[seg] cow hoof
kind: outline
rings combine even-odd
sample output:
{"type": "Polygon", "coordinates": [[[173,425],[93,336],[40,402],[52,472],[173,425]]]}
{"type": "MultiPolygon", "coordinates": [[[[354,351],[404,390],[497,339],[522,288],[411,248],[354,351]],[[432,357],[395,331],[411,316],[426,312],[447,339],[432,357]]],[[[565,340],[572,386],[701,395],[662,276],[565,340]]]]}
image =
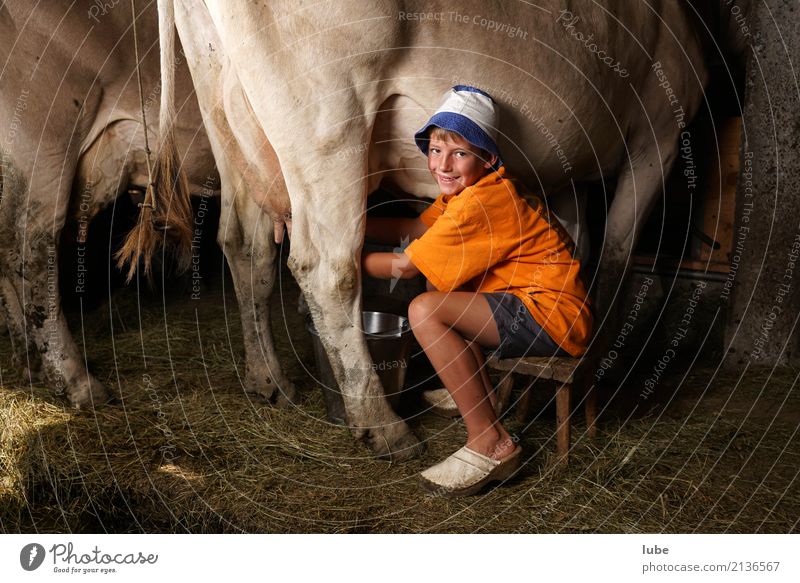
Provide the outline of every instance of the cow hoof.
{"type": "Polygon", "coordinates": [[[377,457],[388,459],[392,461],[403,461],[417,457],[422,454],[422,445],[419,440],[411,431],[405,423],[395,423],[391,425],[374,428],[363,431],[361,438],[367,446],[374,452],[377,457]]]}
{"type": "Polygon", "coordinates": [[[288,406],[296,403],[297,390],[293,383],[287,380],[277,381],[272,378],[248,373],[245,379],[245,383],[246,391],[259,397],[279,407],[288,406]]]}
{"type": "Polygon", "coordinates": [[[110,396],[102,384],[90,374],[88,373],[68,383],[67,390],[67,394],[71,405],[75,408],[81,410],[91,409],[98,406],[106,403],[110,400],[110,396]]]}

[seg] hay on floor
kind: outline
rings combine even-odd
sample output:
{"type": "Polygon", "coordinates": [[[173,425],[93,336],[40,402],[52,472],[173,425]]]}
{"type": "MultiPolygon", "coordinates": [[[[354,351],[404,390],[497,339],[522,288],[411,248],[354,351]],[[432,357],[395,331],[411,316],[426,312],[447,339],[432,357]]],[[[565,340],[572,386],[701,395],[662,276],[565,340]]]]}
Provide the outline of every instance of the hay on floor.
{"type": "Polygon", "coordinates": [[[450,499],[427,495],[416,485],[415,474],[464,444],[463,424],[426,415],[409,420],[427,448],[422,458],[397,464],[376,460],[343,428],[326,423],[320,391],[305,369],[313,367],[309,341],[291,304],[275,306],[276,336],[288,372],[303,393],[299,405],[281,410],[246,394],[241,384],[241,332],[233,298],[215,294],[203,303],[171,303],[167,322],[159,304],[142,306],[140,331],[137,301],[121,291],[107,307],[84,316],[84,331],[93,371],[118,395],[117,404],[77,413],[43,387],[28,387],[4,355],[0,393],[0,528],[5,532],[113,531],[124,532],[781,532],[796,531],[800,505],[797,471],[800,460],[796,422],[786,418],[780,401],[796,389],[793,375],[756,371],[740,382],[699,370],[693,379],[662,380],[663,386],[685,394],[678,404],[630,417],[617,417],[613,406],[605,412],[597,440],[585,440],[581,419],[575,419],[571,465],[560,474],[550,470],[555,425],[551,389],[537,390],[533,419],[510,423],[509,430],[519,437],[526,453],[526,466],[512,482],[472,498],[450,499]],[[735,383],[735,401],[725,401],[735,383]],[[286,330],[297,331],[290,343],[286,330]]]}

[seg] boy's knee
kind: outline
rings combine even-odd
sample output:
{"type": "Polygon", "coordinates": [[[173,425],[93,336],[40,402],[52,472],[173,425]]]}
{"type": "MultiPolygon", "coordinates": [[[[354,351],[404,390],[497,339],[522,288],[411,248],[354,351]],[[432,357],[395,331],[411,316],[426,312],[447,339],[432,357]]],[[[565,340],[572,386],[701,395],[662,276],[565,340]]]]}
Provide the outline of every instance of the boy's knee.
{"type": "Polygon", "coordinates": [[[409,322],[412,328],[426,322],[431,322],[438,303],[435,293],[427,292],[415,297],[411,302],[408,309],[409,322]]]}

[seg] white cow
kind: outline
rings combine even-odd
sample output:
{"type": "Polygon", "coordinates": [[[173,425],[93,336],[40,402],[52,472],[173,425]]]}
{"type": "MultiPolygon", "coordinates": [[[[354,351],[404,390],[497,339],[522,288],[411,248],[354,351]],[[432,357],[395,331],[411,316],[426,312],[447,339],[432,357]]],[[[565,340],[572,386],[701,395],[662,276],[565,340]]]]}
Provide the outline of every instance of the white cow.
{"type": "MultiPolygon", "coordinates": [[[[621,285],[637,235],[678,153],[679,136],[698,109],[707,77],[700,46],[679,3],[669,0],[632,3],[544,0],[538,3],[490,1],[333,1],[160,0],[162,17],[170,19],[174,4],[178,31],[187,54],[213,145],[243,123],[249,136],[268,137],[280,163],[289,194],[293,224],[290,266],[304,293],[342,391],[352,431],[378,453],[403,456],[415,453],[418,441],[385,402],[360,330],[360,250],[363,242],[366,195],[381,177],[389,176],[406,191],[429,194],[430,179],[411,138],[451,85],[462,83],[488,90],[501,105],[504,160],[527,184],[547,194],[568,193],[555,199],[561,218],[579,222],[581,206],[572,193],[578,182],[618,176],[595,291],[599,308],[598,328],[621,285]]],[[[246,145],[232,157],[242,157],[261,169],[246,145]]],[[[225,183],[228,155],[217,147],[225,183]]]]}
{"type": "MultiPolygon", "coordinates": [[[[130,186],[146,187],[148,179],[131,29],[132,17],[128,4],[101,4],[88,0],[72,3],[70,7],[20,1],[6,1],[0,8],[0,133],[2,161],[0,172],[0,298],[18,366],[41,370],[50,386],[66,393],[74,407],[87,407],[107,400],[107,391],[88,371],[61,312],[56,259],[60,234],[65,225],[74,225],[82,243],[92,217],[130,186]]],[[[230,266],[242,314],[246,354],[245,388],[268,397],[291,398],[294,390],[281,371],[273,346],[269,323],[268,298],[273,285],[276,248],[271,244],[272,222],[266,215],[259,226],[239,219],[256,216],[258,212],[242,212],[255,202],[234,189],[228,189],[222,201],[223,213],[219,237],[230,266]]],[[[201,195],[218,194],[219,180],[183,57],[169,69],[176,70],[179,108],[176,129],[178,150],[190,179],[190,191],[201,195]]],[[[137,20],[151,149],[158,146],[159,91],[158,32],[155,4],[149,3],[137,20]]],[[[159,199],[159,212],[169,211],[170,217],[159,216],[192,240],[188,201],[174,201],[159,199]]],[[[287,199],[277,163],[261,157],[257,169],[274,199],[287,199]]]]}

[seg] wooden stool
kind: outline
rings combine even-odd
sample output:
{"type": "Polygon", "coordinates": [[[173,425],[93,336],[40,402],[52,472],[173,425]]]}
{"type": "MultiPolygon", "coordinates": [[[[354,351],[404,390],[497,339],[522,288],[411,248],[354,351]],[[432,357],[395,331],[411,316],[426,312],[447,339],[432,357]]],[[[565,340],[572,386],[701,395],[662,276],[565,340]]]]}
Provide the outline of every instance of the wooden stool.
{"type": "MultiPolygon", "coordinates": [[[[504,359],[500,360],[492,356],[486,363],[490,368],[507,373],[497,387],[496,413],[499,418],[508,406],[515,374],[533,378],[525,389],[520,399],[517,411],[517,418],[522,421],[526,419],[530,403],[530,389],[535,379],[556,380],[557,444],[557,465],[567,466],[570,443],[570,424],[572,384],[575,370],[580,361],[579,359],[558,357],[531,357],[504,359]]],[[[586,394],[584,404],[588,437],[593,438],[596,433],[596,391],[593,385],[586,394]]]]}

